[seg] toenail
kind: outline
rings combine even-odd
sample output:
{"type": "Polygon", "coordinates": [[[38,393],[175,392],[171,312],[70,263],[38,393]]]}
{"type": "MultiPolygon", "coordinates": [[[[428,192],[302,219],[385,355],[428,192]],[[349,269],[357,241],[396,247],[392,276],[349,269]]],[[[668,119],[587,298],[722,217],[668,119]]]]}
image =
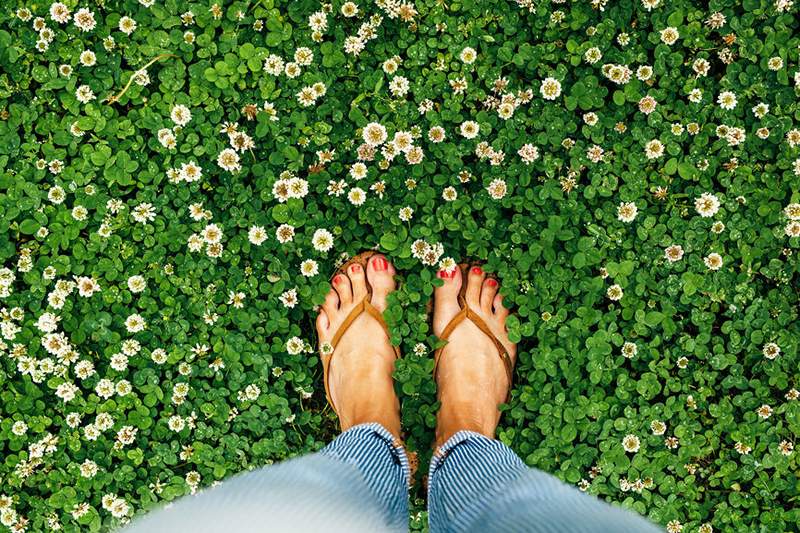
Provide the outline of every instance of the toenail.
{"type": "Polygon", "coordinates": [[[354,272],[359,272],[361,267],[357,264],[355,264],[351,266],[351,271],[354,272]]]}
{"type": "Polygon", "coordinates": [[[447,273],[443,270],[439,270],[437,273],[437,277],[444,279],[447,277],[447,273]]]}
{"type": "Polygon", "coordinates": [[[333,279],[333,282],[336,283],[340,283],[341,281],[341,277],[340,275],[336,275],[333,279]]]}
{"type": "Polygon", "coordinates": [[[472,268],[472,273],[478,275],[482,274],[483,270],[482,272],[482,268],[477,266],[472,268]]]}
{"type": "Polygon", "coordinates": [[[383,271],[387,269],[388,267],[388,263],[386,259],[382,257],[378,257],[373,260],[373,264],[374,268],[378,271],[383,271]]]}
{"type": "Polygon", "coordinates": [[[497,281],[491,278],[487,280],[487,285],[491,287],[493,287],[497,286],[497,281]]]}

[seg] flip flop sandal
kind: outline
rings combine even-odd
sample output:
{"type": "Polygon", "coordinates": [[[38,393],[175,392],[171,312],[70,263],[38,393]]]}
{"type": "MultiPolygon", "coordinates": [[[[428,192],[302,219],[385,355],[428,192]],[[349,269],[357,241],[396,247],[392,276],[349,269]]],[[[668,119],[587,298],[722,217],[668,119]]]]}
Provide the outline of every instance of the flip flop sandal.
{"type": "MultiPolygon", "coordinates": [[[[338,413],[330,395],[329,380],[329,366],[338,343],[355,320],[365,312],[375,319],[386,333],[387,337],[391,337],[388,328],[381,314],[370,302],[372,294],[372,288],[366,276],[366,270],[369,260],[378,252],[370,250],[356,255],[340,267],[331,278],[332,281],[337,275],[345,275],[350,266],[357,264],[361,266],[364,272],[367,291],[366,295],[350,312],[344,321],[335,333],[326,350],[320,349],[320,354],[323,366],[323,377],[327,401],[337,416],[338,413]]],[[[401,357],[399,347],[392,346],[397,359],[401,357]]]]}
{"type": "MultiPolygon", "coordinates": [[[[447,341],[455,328],[465,320],[469,320],[480,330],[491,339],[498,351],[499,356],[503,362],[508,378],[508,392],[506,402],[510,397],[513,380],[513,372],[514,364],[505,347],[494,334],[478,313],[468,306],[465,297],[467,285],[467,277],[469,269],[474,266],[480,266],[480,262],[460,263],[457,267],[461,270],[463,282],[458,295],[458,302],[461,309],[450,321],[446,326],[439,337],[440,341],[447,341]]],[[[446,345],[435,350],[433,376],[435,382],[437,375],[439,362],[446,345]]],[[[492,275],[487,273],[487,279],[497,279],[492,275]]]]}
{"type": "MultiPolygon", "coordinates": [[[[321,347],[320,352],[323,368],[323,378],[327,400],[334,413],[339,414],[332,400],[329,384],[329,369],[336,347],[343,336],[355,320],[365,312],[375,319],[386,333],[387,337],[390,337],[389,329],[380,312],[371,304],[372,288],[366,276],[367,265],[370,259],[379,252],[368,250],[357,255],[339,267],[332,277],[331,282],[336,275],[345,275],[352,264],[359,264],[364,271],[367,290],[367,294],[351,311],[334,335],[325,352],[321,347]]],[[[408,459],[410,471],[409,484],[413,485],[414,477],[418,467],[418,459],[417,452],[406,450],[406,455],[408,459]]],[[[396,346],[392,346],[397,360],[401,357],[400,349],[396,346]]],[[[398,439],[394,444],[406,448],[403,440],[398,439]]]]}

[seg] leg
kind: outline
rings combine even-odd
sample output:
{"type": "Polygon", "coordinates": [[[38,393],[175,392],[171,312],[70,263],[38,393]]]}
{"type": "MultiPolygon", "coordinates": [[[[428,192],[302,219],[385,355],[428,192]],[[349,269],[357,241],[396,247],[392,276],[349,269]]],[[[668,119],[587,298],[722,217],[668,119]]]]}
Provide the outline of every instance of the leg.
{"type": "MultiPolygon", "coordinates": [[[[613,507],[574,488],[539,470],[529,469],[511,449],[493,438],[500,416],[498,405],[504,401],[510,384],[497,348],[489,336],[470,321],[464,320],[454,328],[439,359],[437,375],[438,394],[441,405],[437,418],[436,449],[429,470],[429,519],[431,532],[493,531],[550,532],[661,531],[637,514],[613,507]]],[[[496,280],[486,278],[482,270],[476,266],[464,276],[459,269],[451,274],[439,273],[444,285],[435,289],[434,332],[439,336],[461,308],[456,296],[465,282],[465,303],[478,315],[514,360],[516,348],[509,340],[504,326],[508,311],[503,305],[496,280]]]]}
{"type": "Polygon", "coordinates": [[[252,533],[263,531],[334,531],[339,532],[406,531],[408,520],[408,461],[403,448],[395,444],[394,436],[384,427],[374,423],[354,426],[338,437],[318,453],[239,475],[217,487],[183,499],[133,522],[124,532],[129,533],[170,533],[176,531],[190,531],[197,533],[226,531],[252,533]]]}
{"type": "Polygon", "coordinates": [[[540,470],[528,468],[512,450],[500,442],[475,432],[463,431],[455,434],[438,450],[431,463],[429,474],[429,520],[432,533],[445,532],[489,531],[496,532],[567,532],[571,533],[636,532],[655,533],[662,530],[634,512],[610,505],[575,488],[540,470]]]}
{"type": "MultiPolygon", "coordinates": [[[[134,523],[129,532],[158,532],[187,531],[196,532],[317,531],[367,532],[378,531],[406,531],[408,526],[408,485],[410,476],[408,458],[399,440],[400,427],[399,402],[394,391],[392,377],[395,355],[385,331],[373,315],[363,314],[345,326],[327,369],[330,397],[339,417],[343,433],[319,453],[240,475],[219,487],[182,500],[164,510],[134,523]]],[[[386,309],[386,297],[394,288],[394,268],[382,255],[374,255],[366,266],[352,265],[346,272],[336,276],[317,320],[317,332],[321,343],[330,342],[352,311],[367,295],[367,279],[372,290],[370,304],[381,313],[386,309]]]]}

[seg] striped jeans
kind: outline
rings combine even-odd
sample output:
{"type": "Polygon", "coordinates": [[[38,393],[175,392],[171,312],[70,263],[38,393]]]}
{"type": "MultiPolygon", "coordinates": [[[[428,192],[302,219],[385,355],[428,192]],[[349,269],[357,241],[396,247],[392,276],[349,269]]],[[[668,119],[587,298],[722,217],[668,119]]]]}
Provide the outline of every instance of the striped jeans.
{"type": "MultiPolygon", "coordinates": [[[[192,533],[284,531],[301,532],[364,532],[408,530],[408,499],[409,463],[404,450],[388,431],[378,424],[363,424],[347,430],[318,453],[241,474],[218,486],[185,498],[133,521],[123,532],[130,533],[187,531],[192,533]]],[[[539,470],[528,468],[512,450],[501,443],[474,432],[463,431],[454,435],[434,454],[429,471],[429,524],[431,532],[497,531],[506,532],[656,532],[661,530],[633,512],[610,505],[580,491],[539,470]]]]}

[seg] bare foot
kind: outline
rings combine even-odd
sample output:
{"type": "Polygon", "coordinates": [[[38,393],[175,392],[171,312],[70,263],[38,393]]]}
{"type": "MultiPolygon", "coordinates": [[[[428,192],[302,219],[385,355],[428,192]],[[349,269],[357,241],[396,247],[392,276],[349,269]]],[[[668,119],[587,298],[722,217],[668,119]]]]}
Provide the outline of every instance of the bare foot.
{"type": "MultiPolygon", "coordinates": [[[[505,401],[510,384],[502,358],[491,339],[469,320],[463,320],[452,332],[439,360],[436,379],[441,407],[437,416],[436,447],[440,446],[459,430],[472,430],[493,439],[500,416],[498,405],[505,401]]],[[[444,282],[444,286],[435,288],[433,328],[436,335],[440,335],[450,321],[460,310],[458,295],[463,283],[467,283],[465,297],[467,304],[482,318],[506,349],[513,364],[516,356],[516,346],[509,341],[504,322],[509,312],[502,304],[502,297],[498,292],[499,286],[496,280],[488,278],[480,267],[472,267],[465,281],[459,268],[448,274],[441,271],[437,274],[444,282]]]]}
{"type": "MultiPolygon", "coordinates": [[[[400,430],[399,402],[393,387],[392,374],[396,357],[387,335],[379,323],[365,311],[351,324],[338,343],[331,360],[328,380],[331,399],[338,413],[342,431],[361,423],[378,422],[399,438],[400,430]]],[[[380,312],[385,311],[387,295],[395,289],[393,265],[382,255],[376,254],[369,258],[366,271],[358,264],[349,265],[346,274],[338,274],[332,281],[332,288],[327,295],[316,322],[320,343],[330,342],[352,309],[362,301],[367,294],[366,276],[372,288],[371,304],[380,312]]]]}

